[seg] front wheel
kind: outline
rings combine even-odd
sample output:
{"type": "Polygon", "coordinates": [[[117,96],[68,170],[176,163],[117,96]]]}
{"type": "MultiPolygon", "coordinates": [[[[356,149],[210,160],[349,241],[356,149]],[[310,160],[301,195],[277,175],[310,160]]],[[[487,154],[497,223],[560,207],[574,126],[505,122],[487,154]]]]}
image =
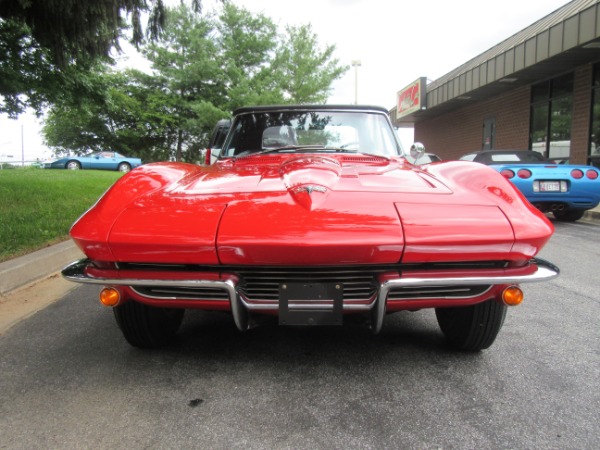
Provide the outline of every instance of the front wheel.
{"type": "Polygon", "coordinates": [[[504,322],[507,310],[507,306],[494,300],[489,300],[485,302],[465,307],[445,308],[436,308],[436,317],[441,330],[452,347],[459,350],[468,351],[479,351],[487,348],[491,346],[495,340],[504,322]]]}
{"type": "Polygon", "coordinates": [[[144,304],[134,301],[130,301],[119,306],[113,308],[113,310],[117,323],[127,341],[133,346],[140,348],[155,348],[165,344],[174,337],[182,322],[185,310],[181,309],[160,308],[148,306],[144,304]]]}
{"type": "Polygon", "coordinates": [[[125,162],[118,164],[118,171],[125,173],[129,172],[131,169],[131,165],[125,162]]]}
{"type": "Polygon", "coordinates": [[[66,169],[71,170],[79,170],[81,169],[81,165],[78,161],[74,160],[70,160],[72,161],[68,161],[66,165],[66,169]]]}
{"type": "Polygon", "coordinates": [[[586,210],[572,209],[571,210],[553,211],[553,214],[557,220],[569,222],[576,221],[582,218],[586,210]]]}

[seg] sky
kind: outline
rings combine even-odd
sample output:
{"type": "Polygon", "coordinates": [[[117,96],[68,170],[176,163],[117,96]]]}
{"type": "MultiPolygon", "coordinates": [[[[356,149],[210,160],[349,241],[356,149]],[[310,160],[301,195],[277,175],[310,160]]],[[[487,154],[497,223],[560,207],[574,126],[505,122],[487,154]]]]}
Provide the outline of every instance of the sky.
{"type": "MultiPolygon", "coordinates": [[[[376,105],[391,109],[395,104],[396,93],[421,76],[433,81],[506,39],[567,3],[567,0],[450,0],[395,1],[391,0],[303,0],[299,2],[276,0],[232,0],[235,4],[254,12],[261,13],[273,19],[283,33],[286,27],[310,24],[321,45],[336,45],[335,56],[341,64],[351,66],[353,61],[360,61],[360,66],[350,68],[342,78],[334,82],[328,103],[354,103],[376,105]]],[[[51,151],[45,147],[40,133],[42,121],[31,114],[25,114],[15,121],[0,115],[0,160],[20,161],[23,152],[26,160],[45,159],[51,157],[51,151]]],[[[411,144],[412,130],[400,130],[400,136],[405,148],[411,144]]],[[[203,0],[203,7],[207,13],[214,8],[215,0],[203,0]]],[[[129,61],[135,62],[136,56],[131,54],[129,61]]],[[[166,3],[174,4],[179,0],[167,0],[166,3]]]]}

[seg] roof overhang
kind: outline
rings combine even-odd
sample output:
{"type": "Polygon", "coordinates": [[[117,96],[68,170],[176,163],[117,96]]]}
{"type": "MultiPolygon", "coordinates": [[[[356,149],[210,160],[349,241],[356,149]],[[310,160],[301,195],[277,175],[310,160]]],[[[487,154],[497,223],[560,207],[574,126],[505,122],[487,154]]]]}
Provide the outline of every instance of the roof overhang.
{"type": "Polygon", "coordinates": [[[600,60],[600,4],[595,0],[574,0],[506,40],[437,80],[428,84],[426,88],[426,109],[420,109],[396,119],[396,108],[392,109],[390,116],[396,126],[411,126],[415,123],[441,115],[456,109],[488,99],[516,88],[529,85],[571,71],[578,66],[600,60]]]}

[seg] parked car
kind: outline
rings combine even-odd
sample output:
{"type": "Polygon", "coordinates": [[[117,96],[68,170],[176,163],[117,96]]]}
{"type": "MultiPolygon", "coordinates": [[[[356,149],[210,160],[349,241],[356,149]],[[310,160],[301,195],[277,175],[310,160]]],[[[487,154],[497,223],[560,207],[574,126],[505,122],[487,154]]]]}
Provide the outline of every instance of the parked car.
{"type": "Polygon", "coordinates": [[[206,154],[205,158],[206,164],[213,164],[218,159],[221,149],[231,125],[231,119],[223,119],[218,121],[213,130],[208,146],[206,150],[206,154]]]}
{"type": "Polygon", "coordinates": [[[129,344],[145,348],[163,344],[176,333],[186,309],[229,311],[238,330],[244,331],[269,317],[286,326],[340,325],[357,318],[378,334],[388,313],[433,308],[442,331],[453,348],[475,351],[490,347],[502,326],[508,305],[516,305],[524,298],[519,283],[548,280],[558,275],[558,268],[535,257],[554,232],[551,222],[520,195],[512,184],[491,168],[468,162],[445,162],[423,166],[410,165],[402,152],[385,108],[365,106],[250,106],[236,110],[219,158],[211,167],[172,162],[148,164],[119,180],[71,229],[70,235],[87,257],[64,268],[62,276],[71,281],[103,285],[99,301],[113,308],[117,323],[129,344]]]}
{"type": "Polygon", "coordinates": [[[117,170],[123,172],[128,172],[132,169],[141,166],[142,162],[140,158],[132,158],[124,156],[117,152],[111,151],[92,152],[82,156],[74,156],[64,157],[54,161],[50,162],[44,164],[44,168],[65,169],[76,170],[85,169],[108,170],[117,170]]]}
{"type": "Polygon", "coordinates": [[[543,212],[551,212],[558,221],[575,221],[583,217],[586,210],[596,207],[600,202],[600,188],[599,169],[592,166],[583,165],[559,164],[548,160],[539,152],[528,150],[487,150],[466,154],[459,159],[473,161],[488,165],[496,170],[513,183],[533,205],[543,212]]]}

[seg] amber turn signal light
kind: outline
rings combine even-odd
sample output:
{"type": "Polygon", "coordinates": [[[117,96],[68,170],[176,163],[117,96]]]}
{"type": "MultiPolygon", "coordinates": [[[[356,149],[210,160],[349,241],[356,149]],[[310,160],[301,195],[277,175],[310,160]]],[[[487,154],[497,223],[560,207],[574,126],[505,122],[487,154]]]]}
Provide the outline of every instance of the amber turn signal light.
{"type": "Polygon", "coordinates": [[[524,298],[524,294],[520,287],[516,286],[509,286],[503,291],[502,296],[503,303],[509,306],[517,306],[522,302],[524,298]]]}
{"type": "Polygon", "coordinates": [[[104,306],[111,307],[117,306],[120,302],[121,298],[121,294],[118,290],[114,288],[106,287],[101,290],[99,297],[100,301],[104,306]]]}

